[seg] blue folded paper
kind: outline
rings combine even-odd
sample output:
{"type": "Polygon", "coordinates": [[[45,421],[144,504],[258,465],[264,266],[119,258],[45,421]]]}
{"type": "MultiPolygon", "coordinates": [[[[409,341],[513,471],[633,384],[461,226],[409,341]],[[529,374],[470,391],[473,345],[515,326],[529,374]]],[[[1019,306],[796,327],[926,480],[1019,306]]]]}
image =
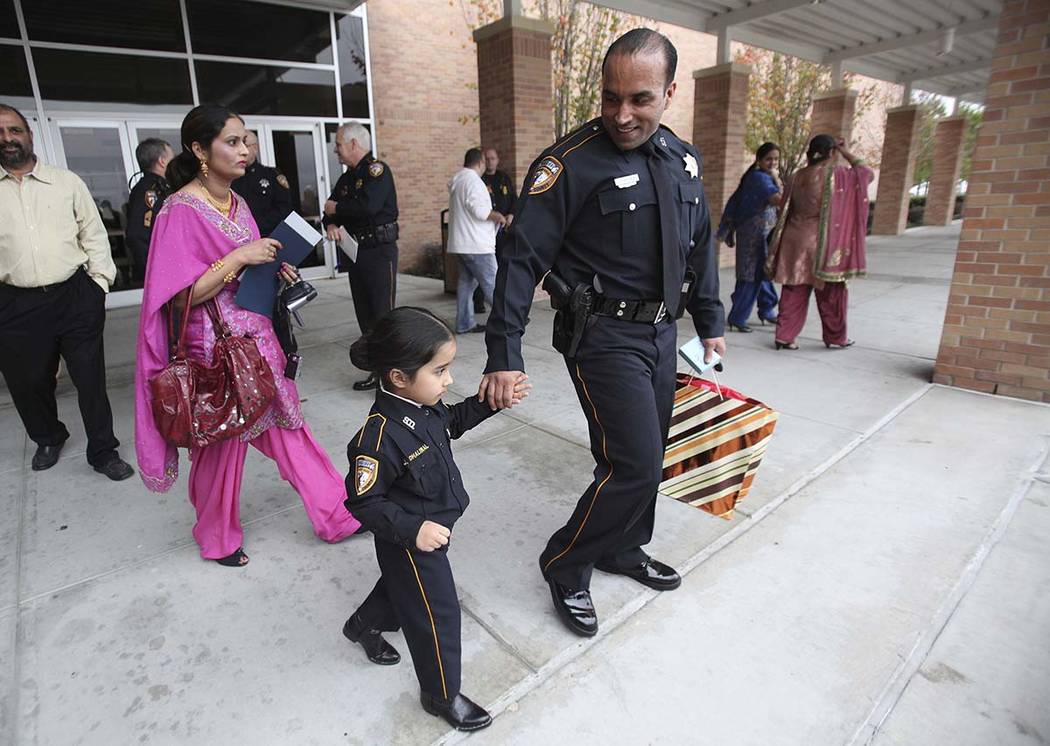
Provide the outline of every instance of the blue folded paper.
{"type": "Polygon", "coordinates": [[[296,266],[312,253],[322,240],[322,235],[297,213],[292,212],[276,227],[269,237],[279,241],[282,247],[273,261],[264,264],[248,266],[241,274],[239,288],[234,301],[241,307],[264,315],[271,318],[281,280],[279,274],[282,262],[296,266]]]}

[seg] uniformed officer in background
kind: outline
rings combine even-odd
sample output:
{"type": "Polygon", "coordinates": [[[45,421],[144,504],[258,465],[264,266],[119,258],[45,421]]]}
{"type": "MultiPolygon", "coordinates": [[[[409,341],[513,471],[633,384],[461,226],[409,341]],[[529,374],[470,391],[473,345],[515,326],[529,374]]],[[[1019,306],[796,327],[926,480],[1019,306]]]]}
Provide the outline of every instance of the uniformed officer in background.
{"type": "MultiPolygon", "coordinates": [[[[514,205],[518,198],[517,191],[513,182],[507,173],[498,169],[500,161],[498,151],[494,148],[490,147],[483,150],[485,168],[482,179],[486,186],[491,197],[493,210],[500,213],[506,217],[508,227],[513,220],[514,205]]],[[[485,312],[484,295],[480,286],[474,292],[473,300],[476,314],[485,312]]],[[[504,226],[500,226],[498,230],[502,230],[504,226]]]]}
{"type": "Polygon", "coordinates": [[[281,222],[293,209],[289,182],[286,177],[275,168],[266,166],[259,162],[259,143],[256,134],[249,130],[246,140],[249,152],[248,163],[244,175],[233,181],[230,187],[245,199],[263,237],[269,236],[281,222]]]}
{"type": "Polygon", "coordinates": [[[592,569],[624,575],[657,590],[674,590],[681,582],[675,570],[649,557],[641,548],[651,540],[676,376],[676,318],[688,309],[709,360],[712,352],[724,353],[724,312],[719,298],[718,267],[696,149],[659,124],[675,93],[676,49],[666,37],[649,29],[634,29],[613,42],[603,64],[601,115],[546,150],[534,163],[514,221],[499,246],[497,282],[487,329],[488,363],[479,394],[498,407],[510,401],[513,382],[523,372],[522,339],[536,284],[542,280],[560,309],[555,321],[555,347],[562,352],[589,425],[591,449],[596,463],[592,480],[565,526],[554,533],[539,559],[559,617],[576,633],[594,636],[599,624],[589,590],[592,569]]]}
{"type": "Polygon", "coordinates": [[[162,139],[148,137],[137,145],[135,155],[143,176],[130,191],[127,212],[126,242],[133,261],[133,278],[140,282],[144,279],[148,251],[151,238],[153,221],[170,189],[164,177],[166,165],[175,156],[171,145],[162,139]]]}
{"type": "MultiPolygon", "coordinates": [[[[370,332],[376,321],[395,306],[397,264],[398,260],[398,210],[395,184],[390,168],[371,154],[371,135],[364,126],[356,122],[342,125],[336,133],[335,151],[341,163],[349,167],[340,178],[324,207],[324,221],[329,239],[338,240],[338,227],[343,227],[358,243],[357,260],[351,263],[343,252],[338,252],[339,268],[347,271],[356,315],[363,334],[370,332]]],[[[366,379],[353,383],[354,390],[376,389],[379,379],[370,374],[366,379]]]]}

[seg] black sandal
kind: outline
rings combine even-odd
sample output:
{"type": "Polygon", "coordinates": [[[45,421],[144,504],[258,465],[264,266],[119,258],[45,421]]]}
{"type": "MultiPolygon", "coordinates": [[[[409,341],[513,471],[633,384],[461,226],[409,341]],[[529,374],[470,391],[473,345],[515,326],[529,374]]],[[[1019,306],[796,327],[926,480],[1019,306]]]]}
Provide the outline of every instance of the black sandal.
{"type": "Polygon", "coordinates": [[[786,349],[787,350],[798,350],[799,346],[794,342],[783,342],[775,339],[775,346],[776,350],[786,349]]]}
{"type": "Polygon", "coordinates": [[[238,548],[235,552],[225,557],[216,559],[214,561],[221,565],[229,567],[242,567],[248,564],[249,558],[245,553],[242,548],[238,548]]]}

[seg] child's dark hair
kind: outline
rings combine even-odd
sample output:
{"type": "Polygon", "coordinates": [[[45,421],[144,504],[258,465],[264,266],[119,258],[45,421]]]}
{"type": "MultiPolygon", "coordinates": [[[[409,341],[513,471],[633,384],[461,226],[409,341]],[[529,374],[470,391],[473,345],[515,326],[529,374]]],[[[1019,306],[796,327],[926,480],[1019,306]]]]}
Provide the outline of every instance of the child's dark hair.
{"type": "Polygon", "coordinates": [[[455,339],[453,333],[447,324],[428,310],[420,307],[402,306],[392,310],[379,319],[372,331],[353,342],[350,351],[350,360],[355,367],[378,374],[385,383],[389,383],[389,372],[397,368],[410,377],[432,359],[442,345],[455,339]]]}

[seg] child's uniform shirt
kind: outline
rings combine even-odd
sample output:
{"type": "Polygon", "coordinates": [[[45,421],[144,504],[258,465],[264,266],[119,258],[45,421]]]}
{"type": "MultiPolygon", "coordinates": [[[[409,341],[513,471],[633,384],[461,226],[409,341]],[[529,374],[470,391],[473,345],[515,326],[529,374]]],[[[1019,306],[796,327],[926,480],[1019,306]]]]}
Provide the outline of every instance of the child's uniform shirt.
{"type": "Polygon", "coordinates": [[[382,539],[410,549],[415,547],[415,539],[423,522],[429,520],[451,529],[467,507],[469,498],[452,455],[450,442],[497,412],[473,396],[452,406],[439,401],[435,406],[420,405],[381,389],[365,423],[347,446],[350,469],[346,481],[348,498],[344,505],[366,528],[382,539]]]}

